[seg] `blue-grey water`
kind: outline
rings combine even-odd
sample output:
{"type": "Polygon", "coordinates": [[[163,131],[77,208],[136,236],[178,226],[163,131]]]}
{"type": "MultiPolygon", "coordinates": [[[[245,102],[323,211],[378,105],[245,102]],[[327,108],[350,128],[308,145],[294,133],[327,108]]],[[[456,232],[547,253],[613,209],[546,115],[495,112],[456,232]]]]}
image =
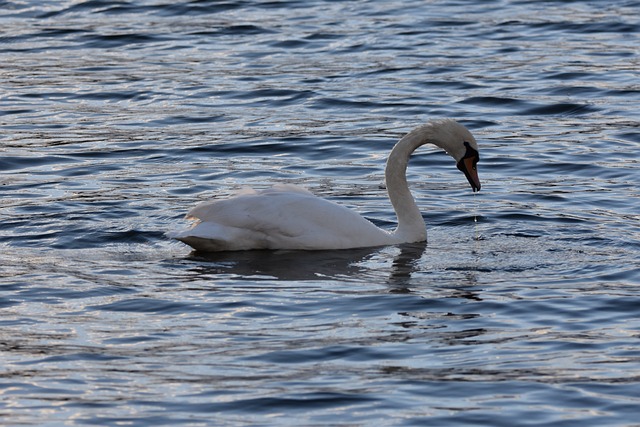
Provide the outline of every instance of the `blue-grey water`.
{"type": "Polygon", "coordinates": [[[311,426],[628,426],[640,423],[640,2],[631,0],[553,1],[498,0],[450,1],[314,0],[306,1],[12,0],[0,3],[0,424],[31,426],[125,425],[129,426],[280,425],[311,426]],[[385,228],[393,229],[396,220],[385,194],[382,172],[387,152],[400,136],[430,118],[455,117],[472,130],[480,143],[482,192],[474,194],[448,155],[425,147],[412,160],[408,176],[428,227],[429,244],[327,252],[251,252],[198,254],[163,234],[183,225],[186,211],[200,201],[229,195],[246,185],[262,189],[278,181],[303,185],[318,195],[345,204],[385,228]]]}

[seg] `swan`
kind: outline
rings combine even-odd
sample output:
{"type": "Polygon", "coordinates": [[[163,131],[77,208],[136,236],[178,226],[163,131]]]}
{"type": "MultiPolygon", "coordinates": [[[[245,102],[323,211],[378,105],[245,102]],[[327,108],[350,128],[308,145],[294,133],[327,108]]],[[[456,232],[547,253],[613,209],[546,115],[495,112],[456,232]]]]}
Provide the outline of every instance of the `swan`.
{"type": "Polygon", "coordinates": [[[200,203],[188,212],[187,219],[197,220],[194,226],[186,230],[168,233],[169,237],[182,241],[196,250],[207,252],[262,249],[311,250],[327,250],[382,246],[426,241],[427,234],[423,218],[409,189],[406,177],[406,170],[411,153],[424,144],[431,143],[441,148],[454,158],[458,169],[463,172],[474,192],[481,188],[476,166],[479,159],[478,144],[468,129],[452,119],[440,119],[430,121],[414,129],[398,141],[391,151],[386,163],[385,176],[388,195],[397,216],[398,224],[394,232],[383,230],[355,212],[341,205],[315,196],[306,189],[290,184],[278,184],[271,188],[260,191],[245,188],[232,197],[200,203]]]}

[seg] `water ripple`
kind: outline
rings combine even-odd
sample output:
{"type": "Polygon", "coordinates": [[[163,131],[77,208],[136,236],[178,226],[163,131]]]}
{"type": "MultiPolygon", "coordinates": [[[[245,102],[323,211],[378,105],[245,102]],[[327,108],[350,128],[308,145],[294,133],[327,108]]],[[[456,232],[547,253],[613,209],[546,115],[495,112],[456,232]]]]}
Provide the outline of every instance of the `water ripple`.
{"type": "Polygon", "coordinates": [[[2,363],[3,422],[13,425],[129,424],[134,425],[246,425],[295,423],[306,425],[511,425],[625,426],[636,422],[640,379],[637,375],[640,195],[637,189],[639,129],[637,117],[637,1],[544,2],[503,0],[495,2],[182,1],[48,1],[2,3],[0,134],[0,359],[2,363]],[[413,157],[407,175],[428,227],[429,243],[347,251],[196,253],[165,236],[197,202],[228,195],[245,186],[264,188],[278,181],[302,185],[319,195],[346,205],[388,230],[397,223],[385,193],[383,170],[388,149],[410,128],[432,117],[456,117],[472,129],[480,143],[483,191],[474,195],[447,155],[425,147],[413,157]]]}

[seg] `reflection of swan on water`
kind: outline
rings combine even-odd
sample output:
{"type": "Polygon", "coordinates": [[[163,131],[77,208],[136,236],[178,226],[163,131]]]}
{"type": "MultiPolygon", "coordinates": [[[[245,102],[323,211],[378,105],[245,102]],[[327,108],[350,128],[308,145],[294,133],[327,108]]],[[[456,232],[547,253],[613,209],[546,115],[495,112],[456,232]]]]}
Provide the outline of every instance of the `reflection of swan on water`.
{"type": "Polygon", "coordinates": [[[294,251],[284,250],[261,250],[234,252],[194,252],[191,256],[193,260],[198,261],[198,272],[208,274],[230,274],[253,280],[257,278],[300,281],[309,280],[371,280],[382,283],[386,282],[394,288],[408,286],[412,273],[420,269],[419,261],[426,248],[425,242],[410,244],[405,244],[387,248],[359,248],[347,250],[294,251]],[[381,269],[381,263],[386,266],[381,269]]]}
{"type": "Polygon", "coordinates": [[[379,228],[355,212],[345,207],[313,195],[305,189],[291,185],[279,185],[264,191],[245,190],[230,198],[203,203],[190,210],[188,217],[199,221],[194,227],[187,230],[168,234],[200,251],[223,251],[261,249],[327,250],[382,246],[426,241],[426,231],[424,221],[408,187],[406,176],[406,168],[412,152],[421,145],[431,143],[443,149],[455,159],[457,166],[465,175],[474,191],[481,190],[476,167],[479,157],[476,140],[465,127],[455,121],[446,119],[432,121],[416,128],[400,140],[391,151],[386,164],[385,175],[388,194],[398,219],[397,230],[390,232],[379,228]]]}

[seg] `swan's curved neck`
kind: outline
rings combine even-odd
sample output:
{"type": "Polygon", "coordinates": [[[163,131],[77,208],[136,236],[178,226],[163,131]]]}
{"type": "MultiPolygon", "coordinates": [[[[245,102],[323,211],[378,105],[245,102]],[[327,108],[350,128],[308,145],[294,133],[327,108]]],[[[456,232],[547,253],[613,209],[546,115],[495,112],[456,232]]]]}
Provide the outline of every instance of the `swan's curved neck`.
{"type": "Polygon", "coordinates": [[[393,148],[388,158],[385,170],[385,177],[388,195],[396,213],[398,221],[398,227],[393,233],[401,242],[417,242],[426,240],[426,227],[421,214],[409,189],[406,177],[406,172],[409,159],[414,150],[427,142],[431,142],[424,133],[414,131],[402,138],[393,148]]]}

